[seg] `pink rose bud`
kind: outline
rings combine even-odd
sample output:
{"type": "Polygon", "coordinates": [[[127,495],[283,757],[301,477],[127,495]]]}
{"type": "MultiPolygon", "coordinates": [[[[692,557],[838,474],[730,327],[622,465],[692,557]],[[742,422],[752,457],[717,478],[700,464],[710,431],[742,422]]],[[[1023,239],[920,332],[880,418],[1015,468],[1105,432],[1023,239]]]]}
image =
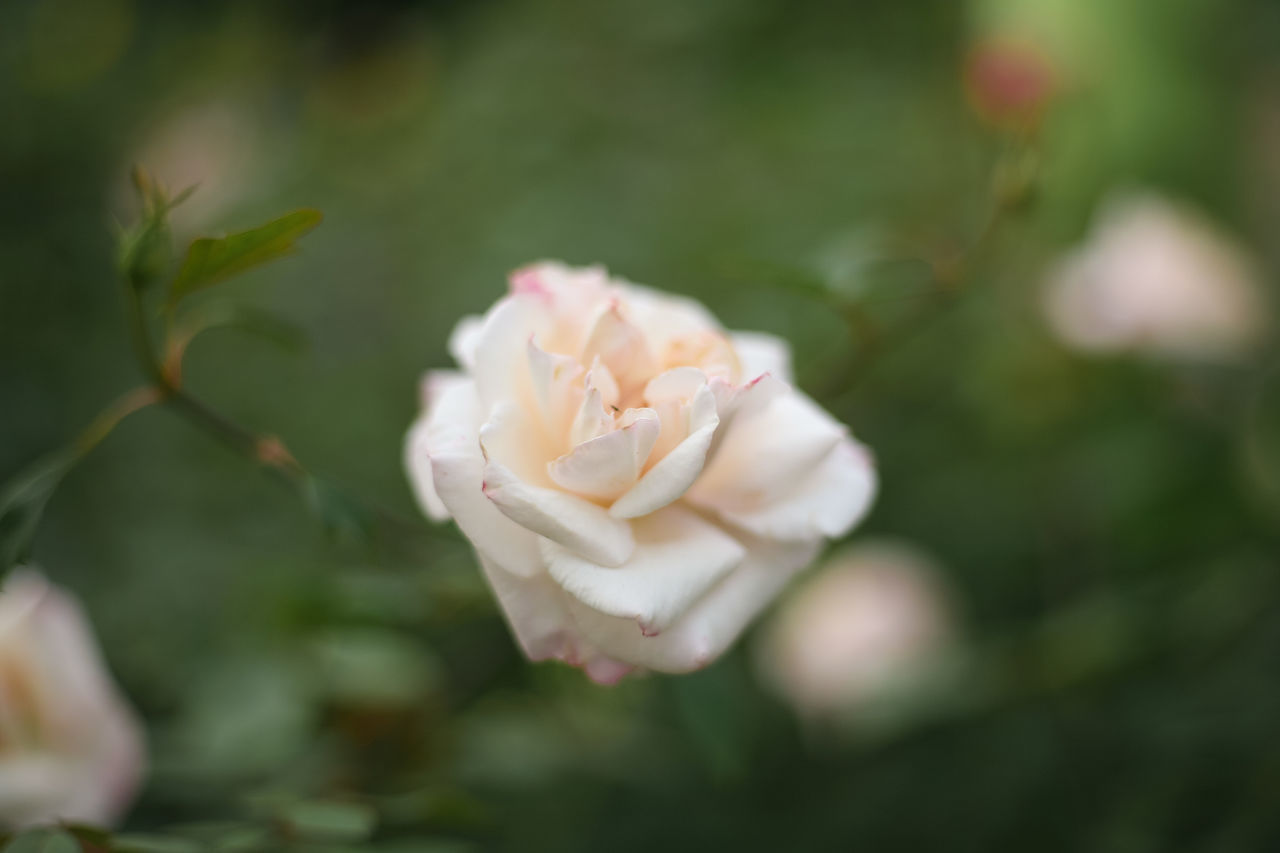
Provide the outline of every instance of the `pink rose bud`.
{"type": "Polygon", "coordinates": [[[1053,94],[1055,85],[1053,70],[1046,55],[1028,43],[993,38],[982,41],[972,48],[965,63],[966,89],[971,103],[979,115],[989,123],[1000,126],[1026,126],[1036,123],[1053,94]]]}

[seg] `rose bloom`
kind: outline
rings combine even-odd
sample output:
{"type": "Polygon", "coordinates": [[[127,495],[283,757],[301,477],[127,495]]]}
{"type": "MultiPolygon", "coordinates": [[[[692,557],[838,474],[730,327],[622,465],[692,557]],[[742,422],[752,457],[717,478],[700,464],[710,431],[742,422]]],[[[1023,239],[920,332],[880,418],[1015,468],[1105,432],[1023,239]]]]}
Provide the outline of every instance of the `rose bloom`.
{"type": "Polygon", "coordinates": [[[839,551],[785,603],[764,634],[757,652],[763,678],[804,716],[814,718],[838,718],[919,681],[953,632],[951,610],[931,560],[913,547],[893,542],[868,542],[839,551]]]}
{"type": "Polygon", "coordinates": [[[598,683],[613,683],[635,668],[672,672],[693,671],[716,659],[797,570],[810,563],[825,538],[843,535],[866,513],[875,489],[876,477],[868,454],[839,423],[792,386],[787,345],[767,335],[726,332],[700,304],[608,277],[603,270],[542,263],[514,272],[509,293],[482,318],[464,318],[450,341],[461,371],[430,373],[424,383],[425,412],[408,434],[406,463],[418,497],[431,518],[453,518],[472,544],[516,638],[531,660],[558,659],[580,666],[598,683]]]}
{"type": "Polygon", "coordinates": [[[76,602],[32,571],[17,569],[9,575],[0,594],[0,823],[13,827],[62,820],[104,825],[112,823],[132,800],[144,768],[144,751],[140,725],[110,679],[84,615],[76,602]]]}
{"type": "Polygon", "coordinates": [[[1192,360],[1228,360],[1246,353],[1263,332],[1266,309],[1250,263],[1241,250],[1189,211],[1151,194],[1116,199],[1104,207],[1088,241],[1051,269],[1044,303],[1051,327],[1064,342],[1083,351],[1101,353],[1131,351],[1192,360]]]}

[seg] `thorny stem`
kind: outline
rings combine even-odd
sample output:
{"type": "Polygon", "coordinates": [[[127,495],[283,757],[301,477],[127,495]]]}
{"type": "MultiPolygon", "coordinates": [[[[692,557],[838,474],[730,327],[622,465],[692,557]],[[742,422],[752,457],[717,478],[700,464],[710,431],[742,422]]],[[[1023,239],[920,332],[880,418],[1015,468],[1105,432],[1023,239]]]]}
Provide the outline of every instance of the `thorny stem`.
{"type": "MultiPolygon", "coordinates": [[[[171,336],[166,342],[166,358],[162,363],[157,356],[143,302],[136,288],[127,287],[129,321],[132,345],[141,370],[152,384],[145,391],[151,395],[151,401],[166,405],[234,452],[256,463],[301,491],[315,484],[314,476],[296,459],[281,440],[274,436],[256,433],[228,418],[183,388],[181,384],[181,362],[190,337],[171,336]]],[[[430,533],[426,527],[367,501],[361,501],[362,508],[387,528],[411,535],[430,533]]],[[[165,317],[165,327],[172,330],[171,318],[165,317]]]]}
{"type": "Polygon", "coordinates": [[[143,372],[152,382],[152,388],[161,403],[169,406],[232,450],[255,461],[293,484],[298,484],[308,475],[279,439],[254,433],[229,419],[183,389],[180,384],[180,374],[172,362],[163,366],[156,357],[142,301],[136,288],[129,287],[128,292],[131,337],[136,357],[143,372]]]}
{"type": "Polygon", "coordinates": [[[890,342],[899,343],[915,336],[962,293],[975,268],[975,259],[985,251],[1014,207],[1021,202],[1027,186],[1009,186],[1007,171],[1018,165],[1017,158],[1028,156],[1032,151],[1017,144],[997,163],[995,173],[997,180],[994,199],[979,231],[966,247],[949,256],[928,261],[934,286],[923,301],[888,334],[877,328],[860,304],[853,302],[840,305],[840,312],[855,342],[861,342],[855,348],[845,368],[835,372],[834,380],[818,395],[830,402],[849,394],[870,370],[886,353],[890,342]]]}

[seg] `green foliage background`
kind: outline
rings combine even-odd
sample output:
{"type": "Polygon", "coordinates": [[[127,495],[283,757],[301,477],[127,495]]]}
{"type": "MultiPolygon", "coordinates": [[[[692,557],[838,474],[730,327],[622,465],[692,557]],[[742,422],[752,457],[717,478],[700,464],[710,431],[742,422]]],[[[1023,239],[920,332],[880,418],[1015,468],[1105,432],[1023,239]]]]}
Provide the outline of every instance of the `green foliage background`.
{"type": "Polygon", "coordinates": [[[1083,235],[1096,203],[1112,189],[1147,185],[1201,206],[1258,253],[1270,287],[1280,258],[1280,7],[1264,0],[847,3],[715,0],[172,4],[149,0],[13,0],[0,14],[0,477],[61,444],[117,393],[138,384],[115,270],[111,217],[133,217],[126,175],[135,159],[180,186],[147,156],[162,138],[184,153],[172,170],[213,173],[174,219],[178,240],[242,229],[299,206],[326,213],[298,255],[196,297],[262,305],[302,326],[311,345],[300,355],[228,329],[200,338],[186,360],[186,385],[239,421],[281,436],[300,460],[338,485],[415,515],[399,458],[422,370],[448,364],[444,341],[457,318],[494,302],[510,269],[540,257],[603,263],[626,277],[703,299],[729,327],[771,331],[791,340],[803,388],[838,387],[856,343],[843,322],[797,280],[860,296],[888,322],[928,284],[909,264],[859,266],[859,249],[880,232],[905,233],[945,252],[974,238],[990,204],[990,172],[1007,140],[978,120],[964,98],[961,67],[975,37],[1011,22],[1043,34],[1070,85],[1040,132],[1037,195],[987,246],[961,300],[869,364],[852,389],[823,401],[877,453],[884,491],[859,536],[890,533],[937,554],[963,607],[967,641],[946,689],[918,704],[889,709],[848,737],[806,730],[755,681],[750,638],[705,673],[594,688],[575,671],[521,660],[459,536],[442,527],[421,546],[368,549],[328,538],[296,495],[162,410],[137,414],[68,477],[51,502],[34,547],[38,564],[85,599],[113,670],[150,725],[153,773],[127,828],[156,833],[193,820],[240,820],[300,797],[356,801],[378,816],[371,850],[661,850],[748,849],[1223,851],[1280,847],[1280,490],[1280,393],[1267,360],[1242,368],[1193,368],[1073,356],[1048,337],[1037,301],[1044,264],[1083,235]]]}

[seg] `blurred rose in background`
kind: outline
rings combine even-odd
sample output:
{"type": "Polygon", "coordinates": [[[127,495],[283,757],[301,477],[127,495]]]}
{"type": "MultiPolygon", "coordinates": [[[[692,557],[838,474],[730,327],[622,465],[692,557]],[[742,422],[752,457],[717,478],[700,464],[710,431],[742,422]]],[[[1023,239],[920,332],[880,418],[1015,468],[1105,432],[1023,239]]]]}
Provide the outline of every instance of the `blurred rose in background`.
{"type": "Polygon", "coordinates": [[[15,570],[0,593],[0,824],[19,826],[59,820],[111,825],[131,802],[144,770],[143,736],[136,717],[111,680],[79,604],[33,570],[15,570]]]}
{"type": "Polygon", "coordinates": [[[1063,258],[1050,272],[1045,305],[1052,328],[1065,343],[1086,352],[1108,353],[1134,351],[1163,356],[1214,361],[1238,358],[1255,346],[1265,329],[1266,307],[1257,284],[1253,264],[1243,250],[1194,212],[1152,193],[1115,198],[1102,208],[1087,242],[1063,258]]]}
{"type": "Polygon", "coordinates": [[[869,706],[921,685],[956,631],[954,612],[932,559],[912,545],[887,539],[864,542],[836,551],[781,609],[769,626],[757,654],[762,675],[804,718],[832,720],[856,714],[869,706]]]}

